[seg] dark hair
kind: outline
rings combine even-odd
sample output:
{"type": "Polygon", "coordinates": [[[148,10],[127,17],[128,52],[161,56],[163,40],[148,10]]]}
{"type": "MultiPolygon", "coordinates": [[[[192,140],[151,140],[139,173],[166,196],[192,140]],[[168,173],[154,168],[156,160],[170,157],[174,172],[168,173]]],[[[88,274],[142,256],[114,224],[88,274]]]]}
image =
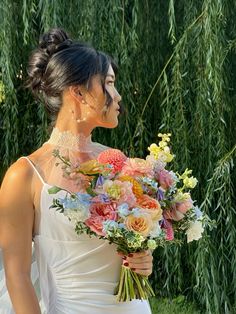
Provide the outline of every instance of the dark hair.
{"type": "Polygon", "coordinates": [[[91,78],[98,73],[101,77],[101,83],[105,96],[107,109],[113,100],[105,88],[105,78],[108,71],[109,65],[111,65],[115,73],[117,72],[117,67],[113,60],[109,56],[102,52],[96,50],[91,46],[86,43],[72,41],[64,30],[57,28],[53,28],[40,37],[39,47],[33,51],[29,61],[28,72],[28,80],[27,85],[35,95],[44,100],[46,108],[51,116],[52,120],[55,120],[61,107],[62,99],[62,93],[65,88],[72,85],[82,85],[89,89],[91,78]]]}

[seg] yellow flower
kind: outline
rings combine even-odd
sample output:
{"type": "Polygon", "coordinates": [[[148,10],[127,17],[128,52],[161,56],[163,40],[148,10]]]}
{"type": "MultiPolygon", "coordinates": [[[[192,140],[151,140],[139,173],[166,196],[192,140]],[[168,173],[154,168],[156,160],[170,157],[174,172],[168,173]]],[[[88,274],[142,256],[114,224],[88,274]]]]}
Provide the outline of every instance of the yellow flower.
{"type": "Polygon", "coordinates": [[[163,133],[165,134],[159,133],[158,136],[159,137],[163,138],[162,139],[162,141],[167,142],[169,142],[170,141],[171,133],[163,133]]]}
{"type": "Polygon", "coordinates": [[[170,149],[168,145],[169,140],[170,142],[170,138],[171,134],[170,133],[166,134],[163,134],[159,133],[158,136],[163,138],[162,139],[158,145],[154,143],[149,146],[148,149],[153,157],[157,160],[159,159],[167,163],[172,161],[174,157],[174,155],[170,153],[170,149]]]}
{"type": "Polygon", "coordinates": [[[142,186],[133,178],[130,176],[123,176],[118,178],[120,179],[118,180],[122,181],[126,181],[131,182],[133,186],[132,185],[132,190],[134,194],[137,198],[141,197],[143,194],[142,186]]]}
{"type": "Polygon", "coordinates": [[[193,189],[193,187],[194,189],[196,185],[198,181],[198,180],[192,176],[193,177],[187,177],[183,180],[184,186],[184,187],[193,189]]]}
{"type": "Polygon", "coordinates": [[[192,170],[190,168],[190,171],[187,167],[187,170],[186,168],[183,174],[179,176],[179,178],[184,180],[185,178],[190,177],[188,176],[192,174],[192,170]]]}
{"type": "Polygon", "coordinates": [[[100,163],[99,164],[97,160],[91,160],[84,162],[80,164],[79,171],[85,174],[92,175],[97,173],[101,173],[102,169],[102,167],[100,163]]]}
{"type": "Polygon", "coordinates": [[[172,161],[174,157],[174,155],[170,153],[170,150],[168,146],[167,146],[165,147],[164,148],[163,153],[164,159],[163,161],[167,162],[167,163],[172,161]]]}
{"type": "Polygon", "coordinates": [[[114,183],[115,184],[113,184],[109,187],[108,187],[106,191],[109,196],[114,199],[119,199],[121,196],[121,190],[120,186],[114,183]]]}
{"type": "Polygon", "coordinates": [[[178,192],[174,197],[174,202],[184,202],[191,199],[191,197],[190,193],[186,192],[184,193],[180,191],[178,191],[178,192]]]}
{"type": "Polygon", "coordinates": [[[159,146],[156,146],[158,145],[154,143],[152,144],[148,147],[148,149],[152,155],[153,155],[155,159],[158,159],[159,154],[163,151],[162,150],[159,146]]]}

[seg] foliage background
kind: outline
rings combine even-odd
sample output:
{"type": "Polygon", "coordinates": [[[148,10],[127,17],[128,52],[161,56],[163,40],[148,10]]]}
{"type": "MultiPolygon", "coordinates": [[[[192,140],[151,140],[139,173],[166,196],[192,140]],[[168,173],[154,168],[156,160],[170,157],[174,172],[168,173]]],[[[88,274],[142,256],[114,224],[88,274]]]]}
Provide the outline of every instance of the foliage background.
{"type": "Polygon", "coordinates": [[[91,42],[97,48],[111,54],[118,61],[119,67],[118,88],[122,95],[126,110],[118,128],[111,131],[100,129],[95,132],[96,140],[108,145],[120,148],[132,155],[144,156],[148,145],[157,139],[157,133],[171,131],[173,150],[176,154],[175,163],[179,170],[183,170],[186,166],[192,169],[199,180],[198,188],[195,197],[211,217],[217,220],[217,227],[212,233],[208,232],[200,242],[179,248],[172,247],[155,251],[155,267],[152,279],[158,296],[175,296],[181,293],[198,302],[205,313],[233,313],[236,299],[236,240],[235,171],[234,165],[236,148],[235,131],[236,111],[235,106],[236,92],[235,88],[236,80],[236,28],[235,24],[236,2],[231,0],[46,0],[0,0],[0,178],[8,166],[20,156],[28,154],[42,144],[48,136],[47,130],[48,120],[42,105],[35,101],[23,85],[29,53],[36,46],[40,34],[53,26],[61,26],[70,33],[71,37],[91,42]]]}

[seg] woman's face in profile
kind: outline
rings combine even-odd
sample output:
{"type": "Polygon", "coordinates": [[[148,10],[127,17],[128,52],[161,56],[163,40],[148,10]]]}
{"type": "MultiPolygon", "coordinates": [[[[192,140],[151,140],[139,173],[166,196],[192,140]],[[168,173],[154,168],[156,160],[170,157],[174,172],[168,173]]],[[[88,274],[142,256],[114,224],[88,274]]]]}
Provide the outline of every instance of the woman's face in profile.
{"type": "Polygon", "coordinates": [[[115,128],[118,124],[118,119],[119,111],[120,107],[118,103],[121,101],[121,96],[117,91],[115,87],[115,74],[113,69],[110,64],[107,74],[105,78],[105,88],[111,97],[112,101],[108,107],[105,104],[107,100],[102,88],[100,76],[95,76],[92,81],[90,92],[86,96],[86,101],[90,106],[92,117],[93,115],[95,125],[98,126],[108,128],[115,128]]]}

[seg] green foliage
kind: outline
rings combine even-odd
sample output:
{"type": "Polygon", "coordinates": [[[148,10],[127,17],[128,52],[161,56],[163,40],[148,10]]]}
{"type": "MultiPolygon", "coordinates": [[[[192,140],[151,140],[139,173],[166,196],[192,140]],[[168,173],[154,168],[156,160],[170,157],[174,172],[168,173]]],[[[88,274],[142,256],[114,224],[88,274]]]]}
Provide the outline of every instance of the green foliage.
{"type": "Polygon", "coordinates": [[[0,82],[1,86],[0,117],[0,178],[4,173],[7,167],[21,155],[26,155],[41,145],[48,137],[48,120],[43,105],[33,99],[29,92],[24,88],[27,61],[30,53],[37,43],[40,34],[52,26],[60,26],[66,29],[72,37],[91,42],[96,48],[110,53],[119,63],[119,72],[117,86],[122,95],[126,113],[120,121],[120,126],[114,130],[97,129],[94,134],[96,140],[113,147],[118,147],[132,155],[144,156],[148,145],[157,139],[157,132],[171,132],[176,167],[180,172],[187,167],[193,169],[193,174],[200,180],[195,197],[210,217],[216,219],[217,227],[213,232],[208,231],[202,241],[181,247],[158,248],[155,253],[155,266],[152,278],[157,295],[170,296],[185,294],[198,301],[207,313],[233,313],[236,299],[236,253],[235,166],[235,129],[236,113],[235,106],[236,94],[235,90],[236,78],[236,28],[235,24],[236,2],[229,0],[157,0],[74,0],[68,1],[30,0],[0,0],[0,82]]]}
{"type": "Polygon", "coordinates": [[[197,309],[195,305],[187,301],[185,297],[183,295],[179,295],[179,296],[171,300],[172,299],[162,299],[152,298],[150,299],[150,303],[152,311],[153,314],[198,314],[203,313],[198,310],[197,309]]]}

